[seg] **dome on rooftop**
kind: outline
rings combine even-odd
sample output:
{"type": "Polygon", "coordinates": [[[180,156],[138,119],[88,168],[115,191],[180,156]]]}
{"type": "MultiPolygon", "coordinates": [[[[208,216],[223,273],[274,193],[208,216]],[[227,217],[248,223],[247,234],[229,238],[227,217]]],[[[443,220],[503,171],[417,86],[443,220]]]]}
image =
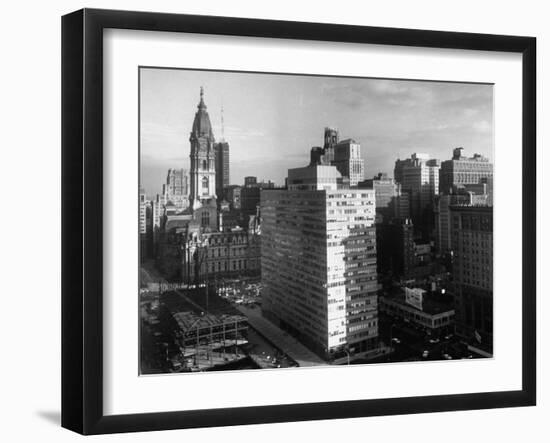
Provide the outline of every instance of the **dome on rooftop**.
{"type": "Polygon", "coordinates": [[[209,117],[207,110],[206,112],[207,107],[204,102],[204,91],[201,86],[200,95],[200,101],[197,107],[198,109],[195,115],[191,135],[191,137],[199,138],[200,137],[208,137],[214,140],[211,123],[209,117]]]}

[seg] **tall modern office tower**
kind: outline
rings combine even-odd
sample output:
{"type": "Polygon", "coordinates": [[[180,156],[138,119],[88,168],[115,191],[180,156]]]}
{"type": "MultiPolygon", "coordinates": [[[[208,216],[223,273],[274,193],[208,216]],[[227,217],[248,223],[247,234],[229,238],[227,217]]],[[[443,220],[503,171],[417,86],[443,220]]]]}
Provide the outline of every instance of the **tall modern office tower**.
{"type": "Polygon", "coordinates": [[[409,159],[401,160],[397,159],[395,163],[394,174],[395,180],[400,183],[402,191],[409,193],[410,212],[413,223],[416,227],[423,228],[427,233],[433,226],[433,216],[430,214],[434,198],[439,192],[439,173],[440,165],[439,160],[429,158],[430,155],[415,153],[409,159]]]}
{"type": "Polygon", "coordinates": [[[441,193],[446,194],[456,193],[457,189],[466,185],[476,185],[487,179],[491,179],[493,175],[493,164],[489,162],[488,158],[478,154],[474,154],[474,156],[469,158],[462,155],[463,147],[453,149],[453,158],[442,162],[439,174],[440,189],[441,193]]]}
{"type": "Polygon", "coordinates": [[[218,201],[222,201],[224,197],[224,187],[229,186],[230,182],[229,150],[229,144],[223,140],[222,141],[214,144],[216,179],[216,193],[218,201]]]}
{"type": "Polygon", "coordinates": [[[216,170],[215,166],[214,137],[209,116],[206,110],[207,108],[204,102],[204,92],[201,86],[200,95],[200,99],[195,116],[190,137],[190,203],[193,210],[199,208],[205,200],[215,200],[216,196],[216,170]]]}
{"type": "Polygon", "coordinates": [[[287,190],[264,190],[261,195],[262,231],[261,261],[263,290],[262,299],[262,311],[265,316],[289,331],[312,350],[326,359],[344,356],[346,352],[364,353],[376,347],[378,335],[376,249],[375,211],[374,190],[338,189],[337,183],[341,177],[335,166],[316,165],[308,167],[288,170],[287,190]]]}
{"type": "Polygon", "coordinates": [[[334,147],[334,160],[332,161],[332,165],[336,166],[341,175],[349,178],[349,185],[354,188],[360,181],[364,180],[364,161],[361,157],[361,145],[352,139],[347,139],[337,143],[334,147]]]}
{"type": "Polygon", "coordinates": [[[183,169],[169,169],[167,175],[166,182],[164,185],[163,183],[161,200],[164,205],[171,203],[178,210],[183,210],[189,206],[188,191],[188,178],[187,171],[183,169]]]}
{"type": "Polygon", "coordinates": [[[456,315],[455,320],[456,334],[488,355],[492,355],[493,342],[493,207],[482,206],[456,205],[451,207],[451,242],[454,255],[453,268],[453,273],[455,304],[456,315]]]}
{"type": "Polygon", "coordinates": [[[146,220],[146,211],[148,203],[146,197],[145,190],[142,188],[140,188],[139,193],[139,234],[146,234],[147,229],[146,220]]]}

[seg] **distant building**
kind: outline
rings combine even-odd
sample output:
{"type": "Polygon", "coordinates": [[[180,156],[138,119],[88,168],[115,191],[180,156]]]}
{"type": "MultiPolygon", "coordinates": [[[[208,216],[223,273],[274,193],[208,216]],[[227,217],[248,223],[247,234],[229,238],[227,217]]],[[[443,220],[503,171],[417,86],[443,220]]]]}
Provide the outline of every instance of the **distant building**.
{"type": "Polygon", "coordinates": [[[334,150],[335,146],[339,143],[339,134],[337,129],[329,127],[325,127],[324,134],[324,143],[323,148],[325,152],[326,160],[325,158],[327,164],[332,164],[332,161],[334,161],[334,150]]]}
{"type": "Polygon", "coordinates": [[[378,257],[378,272],[382,274],[393,274],[393,277],[407,279],[414,275],[414,270],[416,263],[414,235],[414,227],[410,219],[399,219],[397,218],[385,223],[377,225],[378,257]]]}
{"type": "Polygon", "coordinates": [[[139,234],[146,234],[147,230],[146,217],[146,210],[148,203],[146,197],[145,190],[142,188],[140,188],[139,195],[139,234]]]}
{"type": "Polygon", "coordinates": [[[325,359],[344,357],[347,353],[364,354],[378,347],[378,339],[376,245],[374,191],[368,190],[337,189],[337,182],[340,174],[334,166],[317,166],[289,170],[286,190],[264,190],[261,195],[262,231],[261,263],[263,288],[262,297],[262,311],[265,316],[289,331],[307,346],[325,359]]]}
{"type": "Polygon", "coordinates": [[[143,260],[148,256],[148,251],[149,251],[147,238],[148,226],[148,211],[150,211],[150,207],[149,203],[146,199],[146,195],[144,189],[140,187],[139,196],[139,223],[138,230],[140,250],[140,259],[143,260]]]}
{"type": "Polygon", "coordinates": [[[457,188],[463,187],[465,185],[476,185],[482,182],[482,179],[493,178],[493,164],[489,162],[489,159],[481,155],[477,154],[469,158],[462,155],[463,147],[453,149],[453,158],[442,162],[439,174],[440,188],[441,193],[446,194],[450,194],[455,193],[457,188]]]}
{"type": "Polygon", "coordinates": [[[224,196],[225,200],[229,202],[231,209],[236,210],[241,210],[241,193],[242,187],[237,185],[230,185],[224,188],[224,196]]]}
{"type": "Polygon", "coordinates": [[[217,200],[222,201],[224,198],[224,188],[230,185],[230,180],[229,145],[226,141],[222,141],[214,144],[216,179],[216,192],[217,200]]]}
{"type": "Polygon", "coordinates": [[[451,233],[450,218],[451,214],[450,205],[488,205],[492,206],[489,196],[487,186],[483,184],[479,185],[466,185],[466,188],[455,189],[456,193],[450,194],[441,194],[435,198],[434,212],[435,222],[435,241],[437,251],[441,254],[448,253],[451,249],[451,233]],[[467,188],[477,192],[466,192],[467,188]]]}
{"type": "Polygon", "coordinates": [[[394,174],[395,180],[400,183],[402,191],[409,193],[410,205],[410,212],[413,223],[421,230],[424,236],[428,236],[433,228],[434,224],[433,215],[433,200],[435,196],[439,194],[439,173],[440,165],[439,160],[429,158],[429,155],[425,154],[415,153],[409,159],[401,160],[397,159],[395,163],[394,174]]]}
{"type": "Polygon", "coordinates": [[[162,189],[162,193],[160,203],[164,205],[171,203],[174,208],[178,211],[186,209],[189,205],[188,192],[189,194],[187,170],[182,169],[169,169],[167,173],[166,183],[163,184],[162,189]]]}
{"type": "Polygon", "coordinates": [[[396,213],[396,217],[402,219],[402,220],[411,218],[410,201],[410,192],[402,191],[400,187],[399,194],[396,199],[396,203],[395,207],[396,213]]]}
{"type": "Polygon", "coordinates": [[[247,187],[256,186],[257,182],[257,177],[253,176],[248,176],[244,178],[244,186],[247,187]]]}
{"type": "Polygon", "coordinates": [[[336,129],[327,127],[325,130],[323,147],[312,147],[310,153],[310,162],[309,166],[315,166],[319,165],[324,166],[336,166],[341,175],[339,183],[341,187],[356,187],[364,178],[364,161],[361,156],[361,145],[352,139],[339,140],[339,134],[336,129]]]}
{"type": "Polygon", "coordinates": [[[411,216],[407,213],[405,215],[398,205],[400,194],[401,196],[400,186],[393,178],[389,178],[386,173],[380,173],[373,178],[362,181],[358,183],[358,188],[374,189],[376,200],[376,208],[377,214],[381,214],[382,218],[388,220],[394,217],[398,217],[407,218],[411,216]]]}
{"type": "Polygon", "coordinates": [[[364,179],[364,161],[361,156],[361,145],[352,139],[347,139],[337,143],[334,147],[334,159],[331,164],[337,167],[338,171],[345,177],[349,178],[349,183],[350,187],[355,187],[358,183],[364,179]]]}
{"type": "Polygon", "coordinates": [[[256,177],[245,177],[245,186],[240,191],[240,208],[243,213],[248,216],[255,215],[257,214],[260,202],[260,194],[263,189],[271,189],[275,188],[275,183],[271,181],[266,182],[264,181],[258,182],[256,177]]]}
{"type": "Polygon", "coordinates": [[[493,349],[493,208],[488,206],[451,205],[451,246],[454,254],[453,265],[453,272],[456,318],[456,334],[467,341],[484,355],[492,355],[493,349]]]}

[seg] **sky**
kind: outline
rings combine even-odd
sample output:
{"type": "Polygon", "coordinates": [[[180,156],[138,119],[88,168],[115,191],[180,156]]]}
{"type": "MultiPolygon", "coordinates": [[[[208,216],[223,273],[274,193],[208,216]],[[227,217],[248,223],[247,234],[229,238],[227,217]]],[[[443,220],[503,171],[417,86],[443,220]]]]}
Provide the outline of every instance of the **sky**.
{"type": "Polygon", "coordinates": [[[223,136],[230,146],[230,184],[242,184],[245,176],[257,176],[259,180],[270,180],[282,185],[289,169],[308,165],[311,146],[323,146],[324,127],[337,127],[341,139],[351,138],[361,144],[361,152],[365,162],[365,178],[370,178],[379,172],[385,172],[392,176],[395,160],[406,158],[418,151],[442,160],[451,159],[453,148],[461,146],[465,155],[482,154],[493,160],[493,85],[477,84],[340,77],[330,77],[149,68],[140,68],[140,138],[141,184],[150,198],[159,193],[169,168],[189,168],[190,143],[189,136],[199,100],[200,87],[204,87],[204,97],[216,140],[222,139],[222,106],[223,110],[223,136]]]}

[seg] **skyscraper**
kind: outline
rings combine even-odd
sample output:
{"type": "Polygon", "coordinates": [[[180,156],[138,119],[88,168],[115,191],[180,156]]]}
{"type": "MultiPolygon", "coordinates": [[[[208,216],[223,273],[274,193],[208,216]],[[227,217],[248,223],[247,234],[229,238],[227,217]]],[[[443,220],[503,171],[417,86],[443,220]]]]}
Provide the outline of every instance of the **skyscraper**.
{"type": "Polygon", "coordinates": [[[488,355],[492,355],[493,343],[493,210],[490,206],[451,205],[451,242],[454,255],[453,264],[453,273],[456,319],[456,334],[488,355]]]}
{"type": "Polygon", "coordinates": [[[209,116],[206,110],[207,108],[204,102],[204,92],[201,86],[200,95],[200,99],[195,116],[190,137],[190,202],[193,210],[198,208],[206,201],[216,199],[216,174],[214,144],[214,137],[209,116]]]}
{"type": "Polygon", "coordinates": [[[292,333],[311,349],[326,359],[342,356],[347,352],[363,353],[377,347],[378,326],[377,299],[376,244],[374,190],[337,189],[340,174],[334,166],[317,165],[288,170],[288,190],[264,190],[261,195],[262,229],[261,257],[263,290],[262,309],[264,315],[292,333]]]}
{"type": "Polygon", "coordinates": [[[352,139],[347,139],[339,142],[334,146],[334,159],[332,163],[344,177],[348,177],[350,186],[355,187],[358,183],[364,179],[364,161],[361,156],[361,145],[352,139]]]}
{"type": "Polygon", "coordinates": [[[397,159],[395,163],[394,174],[395,180],[401,184],[402,191],[409,194],[410,211],[412,220],[414,225],[424,229],[424,233],[428,233],[433,226],[433,216],[431,213],[434,198],[439,192],[439,173],[440,165],[439,160],[432,159],[426,154],[414,153],[409,159],[401,160],[397,159]]]}
{"type": "Polygon", "coordinates": [[[325,127],[324,134],[324,143],[323,148],[324,150],[325,160],[327,164],[331,164],[334,159],[334,148],[339,141],[339,134],[337,129],[328,127],[325,127]]]}
{"type": "Polygon", "coordinates": [[[223,141],[214,144],[216,179],[216,192],[217,200],[220,201],[224,199],[224,187],[229,186],[230,182],[229,148],[229,144],[225,141],[223,141]]]}
{"type": "MultiPolygon", "coordinates": [[[[398,205],[398,199],[401,193],[401,187],[395,180],[384,173],[378,173],[378,175],[371,179],[368,179],[358,183],[358,188],[372,189],[375,191],[376,203],[376,211],[382,218],[387,220],[393,217],[399,217],[400,213],[398,205]]],[[[406,217],[410,217],[407,214],[406,217]]]]}

